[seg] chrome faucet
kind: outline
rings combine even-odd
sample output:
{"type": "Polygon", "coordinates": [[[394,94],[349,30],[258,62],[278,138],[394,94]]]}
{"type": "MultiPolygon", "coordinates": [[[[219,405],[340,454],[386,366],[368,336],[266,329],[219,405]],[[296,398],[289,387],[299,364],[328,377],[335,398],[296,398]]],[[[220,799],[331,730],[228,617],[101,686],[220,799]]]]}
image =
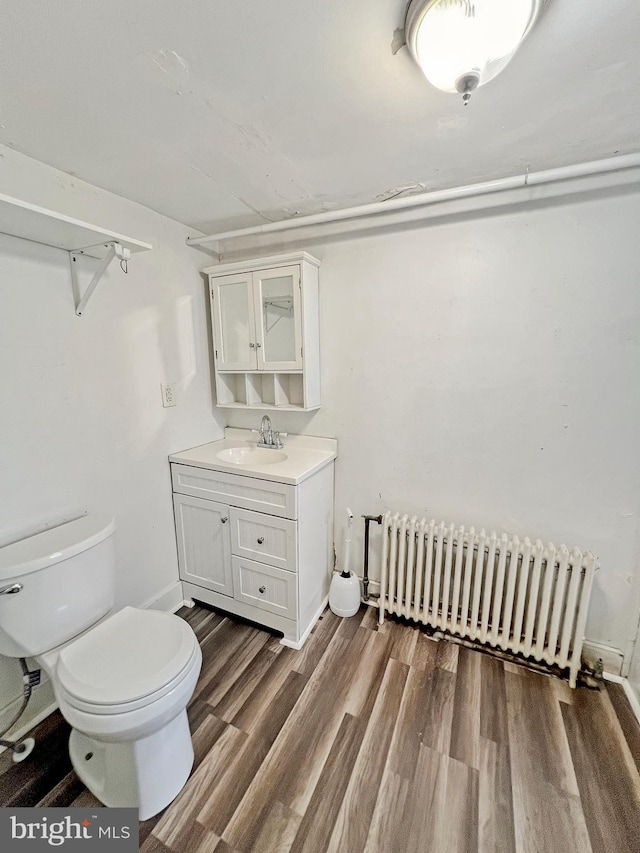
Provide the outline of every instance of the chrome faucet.
{"type": "Polygon", "coordinates": [[[273,430],[269,415],[264,415],[262,418],[259,435],[258,447],[273,449],[280,449],[283,447],[282,436],[288,436],[286,432],[282,433],[273,430]]]}
{"type": "Polygon", "coordinates": [[[273,435],[271,422],[269,415],[264,415],[261,420],[260,433],[260,440],[259,445],[269,447],[271,447],[273,443],[273,435]]]}

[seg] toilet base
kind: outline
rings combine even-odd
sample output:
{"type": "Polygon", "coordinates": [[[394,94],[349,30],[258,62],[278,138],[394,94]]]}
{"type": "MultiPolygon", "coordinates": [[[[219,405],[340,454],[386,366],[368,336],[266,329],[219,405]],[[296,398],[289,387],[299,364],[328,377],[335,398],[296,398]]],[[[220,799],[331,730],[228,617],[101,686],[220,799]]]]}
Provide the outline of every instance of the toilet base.
{"type": "Polygon", "coordinates": [[[84,784],[106,807],[135,807],[139,809],[139,820],[145,820],[155,815],[171,803],[186,783],[193,765],[194,755],[186,710],[185,710],[160,729],[149,736],[130,742],[106,743],[72,729],[69,742],[69,753],[74,770],[84,784]]]}

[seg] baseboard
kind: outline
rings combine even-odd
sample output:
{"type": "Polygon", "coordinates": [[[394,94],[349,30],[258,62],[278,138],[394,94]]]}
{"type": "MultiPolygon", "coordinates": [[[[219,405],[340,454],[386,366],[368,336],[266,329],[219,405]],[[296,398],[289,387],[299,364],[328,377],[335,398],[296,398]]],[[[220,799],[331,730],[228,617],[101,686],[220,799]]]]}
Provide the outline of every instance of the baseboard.
{"type": "Polygon", "coordinates": [[[301,649],[315,626],[319,618],[327,607],[329,599],[329,596],[327,595],[316,613],[312,618],[307,628],[300,638],[297,642],[289,640],[284,637],[280,640],[281,645],[297,650],[301,649]]]}
{"type": "Polygon", "coordinates": [[[620,677],[622,674],[623,658],[623,652],[619,649],[595,642],[591,641],[585,640],[583,644],[582,653],[582,659],[593,669],[597,668],[594,665],[601,660],[603,669],[606,674],[620,677]]]}
{"type": "Polygon", "coordinates": [[[640,701],[636,695],[628,679],[625,678],[622,682],[622,685],[630,705],[639,723],[640,723],[640,701]]]}
{"type": "Polygon", "coordinates": [[[635,716],[640,724],[640,702],[628,679],[620,676],[619,676],[604,672],[604,679],[611,682],[616,683],[621,685],[623,689],[635,716]]]}
{"type": "Polygon", "coordinates": [[[173,582],[161,592],[153,597],[145,603],[140,606],[144,609],[153,609],[171,613],[175,613],[184,603],[184,595],[181,581],[173,582]]]}

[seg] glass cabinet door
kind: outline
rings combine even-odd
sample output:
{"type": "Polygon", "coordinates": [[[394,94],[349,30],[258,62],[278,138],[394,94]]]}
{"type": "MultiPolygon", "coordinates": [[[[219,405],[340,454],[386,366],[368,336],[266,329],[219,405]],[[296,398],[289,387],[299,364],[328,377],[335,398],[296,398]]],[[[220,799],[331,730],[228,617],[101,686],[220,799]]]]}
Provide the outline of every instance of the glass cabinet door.
{"type": "Polygon", "coordinates": [[[252,291],[252,273],[246,273],[219,277],[211,280],[212,319],[216,349],[216,362],[219,370],[250,370],[256,368],[256,337],[252,291]]]}
{"type": "Polygon", "coordinates": [[[300,274],[300,266],[291,266],[262,271],[254,273],[254,288],[257,362],[258,369],[273,370],[291,370],[302,369],[300,274]]]}

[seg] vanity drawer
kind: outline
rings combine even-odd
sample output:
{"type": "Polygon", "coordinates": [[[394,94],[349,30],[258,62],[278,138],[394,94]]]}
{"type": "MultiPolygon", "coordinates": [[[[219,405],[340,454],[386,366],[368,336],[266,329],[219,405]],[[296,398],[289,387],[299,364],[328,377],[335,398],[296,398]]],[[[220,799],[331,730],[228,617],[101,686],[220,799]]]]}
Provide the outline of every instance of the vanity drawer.
{"type": "Polygon", "coordinates": [[[229,504],[236,507],[255,510],[290,519],[297,518],[296,487],[282,483],[191,466],[171,463],[173,490],[179,493],[229,504]]]}
{"type": "Polygon", "coordinates": [[[252,606],[293,620],[297,619],[297,575],[291,572],[233,556],[232,561],[233,589],[236,600],[252,606]]]}
{"type": "Polygon", "coordinates": [[[290,571],[296,571],[297,541],[297,522],[247,510],[230,507],[231,531],[231,550],[233,555],[252,560],[290,571]]]}

